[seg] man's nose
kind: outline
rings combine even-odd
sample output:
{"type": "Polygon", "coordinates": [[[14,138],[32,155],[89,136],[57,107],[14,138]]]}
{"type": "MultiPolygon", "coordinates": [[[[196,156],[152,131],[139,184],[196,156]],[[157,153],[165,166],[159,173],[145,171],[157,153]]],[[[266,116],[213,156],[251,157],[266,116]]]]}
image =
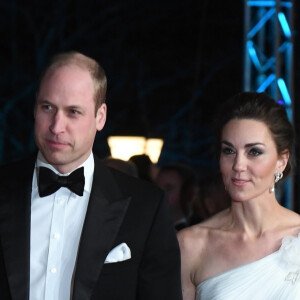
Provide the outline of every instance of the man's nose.
{"type": "Polygon", "coordinates": [[[56,112],[53,116],[50,127],[50,131],[55,134],[57,134],[61,133],[65,131],[66,122],[65,118],[61,112],[56,112]]]}

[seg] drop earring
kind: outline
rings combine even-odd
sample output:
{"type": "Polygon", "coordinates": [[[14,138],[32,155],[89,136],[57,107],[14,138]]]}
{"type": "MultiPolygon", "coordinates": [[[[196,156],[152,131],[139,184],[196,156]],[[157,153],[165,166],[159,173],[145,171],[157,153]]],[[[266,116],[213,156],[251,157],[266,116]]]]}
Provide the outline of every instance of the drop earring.
{"type": "Polygon", "coordinates": [[[282,180],[283,174],[282,172],[277,172],[276,174],[275,172],[274,178],[274,182],[271,188],[270,187],[270,191],[271,193],[275,191],[275,185],[281,178],[282,180]]]}

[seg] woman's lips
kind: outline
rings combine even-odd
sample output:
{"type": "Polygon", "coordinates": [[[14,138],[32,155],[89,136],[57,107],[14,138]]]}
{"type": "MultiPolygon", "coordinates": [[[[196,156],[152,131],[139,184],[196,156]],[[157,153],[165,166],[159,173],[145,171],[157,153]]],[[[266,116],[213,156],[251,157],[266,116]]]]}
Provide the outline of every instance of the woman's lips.
{"type": "Polygon", "coordinates": [[[244,186],[251,181],[249,180],[234,178],[232,178],[232,181],[234,185],[239,186],[244,186]]]}

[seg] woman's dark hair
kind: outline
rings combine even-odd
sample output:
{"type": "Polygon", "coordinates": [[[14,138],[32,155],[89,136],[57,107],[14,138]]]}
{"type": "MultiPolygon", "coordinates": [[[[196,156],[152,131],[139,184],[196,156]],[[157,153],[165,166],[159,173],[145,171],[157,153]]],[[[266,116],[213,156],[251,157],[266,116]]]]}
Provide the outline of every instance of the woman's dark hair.
{"type": "Polygon", "coordinates": [[[284,106],[282,106],[265,93],[251,92],[243,92],[236,95],[227,101],[221,106],[215,122],[215,132],[218,154],[219,154],[221,147],[221,137],[223,128],[230,120],[237,119],[251,119],[263,122],[267,125],[271,133],[277,149],[277,153],[280,154],[287,150],[290,152],[290,158],[286,167],[283,173],[285,178],[291,170],[293,158],[292,158],[294,142],[294,133],[293,128],[289,120],[284,106]]]}

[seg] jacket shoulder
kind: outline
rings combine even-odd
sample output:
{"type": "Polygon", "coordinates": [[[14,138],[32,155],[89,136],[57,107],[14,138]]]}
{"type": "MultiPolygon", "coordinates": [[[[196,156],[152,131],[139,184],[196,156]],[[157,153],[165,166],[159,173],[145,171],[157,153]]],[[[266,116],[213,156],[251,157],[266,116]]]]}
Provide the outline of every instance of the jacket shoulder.
{"type": "Polygon", "coordinates": [[[9,163],[5,163],[0,166],[0,179],[2,183],[5,182],[9,183],[13,177],[16,180],[23,180],[27,177],[29,176],[32,178],[36,156],[33,156],[26,159],[15,161],[9,163]]]}

